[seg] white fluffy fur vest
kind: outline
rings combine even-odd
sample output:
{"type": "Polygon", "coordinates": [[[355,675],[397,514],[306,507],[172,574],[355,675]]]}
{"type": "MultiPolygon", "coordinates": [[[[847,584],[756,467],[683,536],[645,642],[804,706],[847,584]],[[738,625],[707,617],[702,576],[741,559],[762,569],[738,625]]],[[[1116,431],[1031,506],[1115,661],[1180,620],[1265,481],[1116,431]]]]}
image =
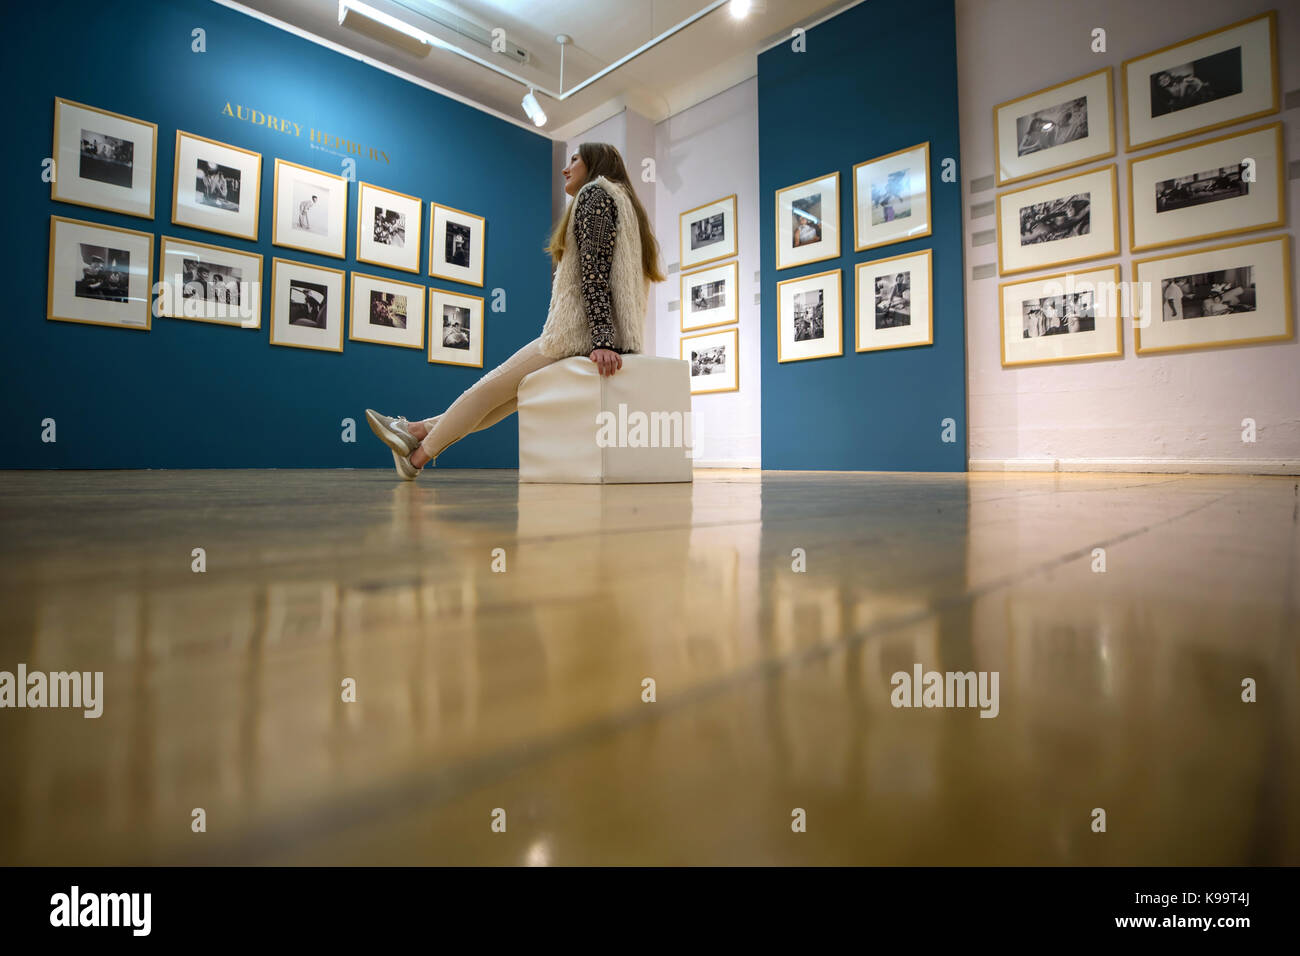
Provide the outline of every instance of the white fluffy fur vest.
{"type": "MultiPolygon", "coordinates": [[[[638,352],[642,350],[644,321],[651,282],[644,275],[640,238],[635,209],[625,188],[600,175],[585,183],[574,197],[574,204],[584,190],[599,183],[612,198],[617,210],[616,237],[610,280],[611,299],[616,348],[638,352]]],[[[571,215],[567,228],[565,251],[554,276],[550,307],[542,333],[540,346],[542,353],[554,359],[588,354],[591,350],[591,334],[581,292],[580,261],[575,234],[575,224],[571,215]]]]}

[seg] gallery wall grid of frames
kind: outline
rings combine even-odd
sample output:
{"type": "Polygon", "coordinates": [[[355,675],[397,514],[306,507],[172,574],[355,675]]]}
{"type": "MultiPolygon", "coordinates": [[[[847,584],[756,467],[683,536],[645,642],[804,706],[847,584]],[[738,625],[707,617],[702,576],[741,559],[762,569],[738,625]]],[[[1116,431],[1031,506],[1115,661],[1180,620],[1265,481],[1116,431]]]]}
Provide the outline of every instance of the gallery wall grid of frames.
{"type": "MultiPolygon", "coordinates": [[[[154,239],[158,238],[158,276],[170,284],[159,304],[159,316],[260,330],[265,293],[270,307],[270,344],[336,352],[343,350],[343,331],[351,303],[349,340],[425,350],[430,363],[483,367],[483,297],[362,272],[342,269],[272,256],[270,288],[262,289],[264,254],[172,235],[152,233],[51,215],[46,319],[150,331],[153,317],[154,239]]],[[[52,200],[153,220],[155,215],[158,124],[60,97],[54,97],[52,200]]],[[[173,159],[171,224],[249,242],[259,242],[263,155],[258,152],[178,128],[173,159]]],[[[271,245],[338,259],[347,259],[349,179],[277,156],[273,168],[271,245]]],[[[424,199],[361,180],[357,183],[356,263],[420,274],[424,199]]],[[[427,274],[460,284],[484,286],[486,218],[431,200],[427,274]]]]}
{"type": "Polygon", "coordinates": [[[679,214],[679,357],[690,363],[689,376],[692,395],[739,391],[738,328],[724,329],[718,327],[739,323],[738,196],[732,195],[698,205],[679,214]]]}
{"type": "MultiPolygon", "coordinates": [[[[1118,67],[1124,128],[1128,253],[1139,253],[1287,227],[1282,122],[1226,130],[1278,112],[1281,104],[1276,11],[1268,11],[1124,60],[1118,67]]],[[[1121,256],[1114,165],[1023,185],[1027,181],[1116,155],[1110,66],[1001,103],[993,108],[996,185],[1022,184],[995,197],[997,268],[1002,277],[1121,256]]],[[[1136,355],[1289,340],[1293,334],[1288,233],[1133,260],[1133,280],[1160,282],[1159,300],[1134,328],[1136,355]]],[[[1085,293],[1058,294],[1063,283],[1087,287],[1112,270],[1117,284],[1120,266],[1101,266],[1003,282],[999,287],[1003,367],[1122,356],[1121,316],[1103,317],[1085,293]]],[[[1141,316],[1141,302],[1129,308],[1136,320],[1141,316]]]]}

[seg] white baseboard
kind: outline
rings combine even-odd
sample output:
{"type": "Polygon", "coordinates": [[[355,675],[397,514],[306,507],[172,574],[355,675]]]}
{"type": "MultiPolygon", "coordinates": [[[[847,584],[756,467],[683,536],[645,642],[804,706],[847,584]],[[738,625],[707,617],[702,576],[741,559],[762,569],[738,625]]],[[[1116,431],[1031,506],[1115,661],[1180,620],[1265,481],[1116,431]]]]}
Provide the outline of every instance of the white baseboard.
{"type": "Polygon", "coordinates": [[[749,468],[758,469],[762,467],[759,459],[694,459],[693,468],[749,468]]]}
{"type": "Polygon", "coordinates": [[[1113,459],[971,459],[968,465],[969,471],[1020,472],[1115,472],[1121,473],[1291,475],[1300,474],[1300,460],[1290,459],[1185,459],[1119,458],[1113,459]]]}

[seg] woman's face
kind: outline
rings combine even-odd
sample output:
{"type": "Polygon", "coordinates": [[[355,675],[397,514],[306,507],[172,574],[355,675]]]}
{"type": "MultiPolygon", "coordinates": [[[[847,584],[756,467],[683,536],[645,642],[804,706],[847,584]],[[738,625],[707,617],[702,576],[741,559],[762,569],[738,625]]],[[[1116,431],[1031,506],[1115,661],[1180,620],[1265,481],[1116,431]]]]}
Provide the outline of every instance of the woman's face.
{"type": "Polygon", "coordinates": [[[570,157],[569,163],[562,172],[565,182],[564,191],[572,197],[586,181],[588,173],[586,166],[579,153],[576,149],[570,157]]]}

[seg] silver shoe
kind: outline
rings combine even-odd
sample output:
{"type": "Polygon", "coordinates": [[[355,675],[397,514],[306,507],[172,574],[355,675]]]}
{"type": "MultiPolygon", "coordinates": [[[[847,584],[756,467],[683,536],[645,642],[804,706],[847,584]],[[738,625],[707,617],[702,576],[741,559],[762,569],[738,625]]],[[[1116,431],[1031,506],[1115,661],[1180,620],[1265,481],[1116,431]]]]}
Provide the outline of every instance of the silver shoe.
{"type": "Polygon", "coordinates": [[[408,457],[404,457],[393,451],[393,455],[395,467],[397,472],[402,479],[406,481],[414,481],[422,470],[413,466],[408,457]]]}
{"type": "Polygon", "coordinates": [[[368,424],[374,434],[392,450],[397,457],[409,457],[421,443],[407,429],[408,422],[404,417],[390,418],[371,409],[365,409],[365,416],[368,424]]]}

